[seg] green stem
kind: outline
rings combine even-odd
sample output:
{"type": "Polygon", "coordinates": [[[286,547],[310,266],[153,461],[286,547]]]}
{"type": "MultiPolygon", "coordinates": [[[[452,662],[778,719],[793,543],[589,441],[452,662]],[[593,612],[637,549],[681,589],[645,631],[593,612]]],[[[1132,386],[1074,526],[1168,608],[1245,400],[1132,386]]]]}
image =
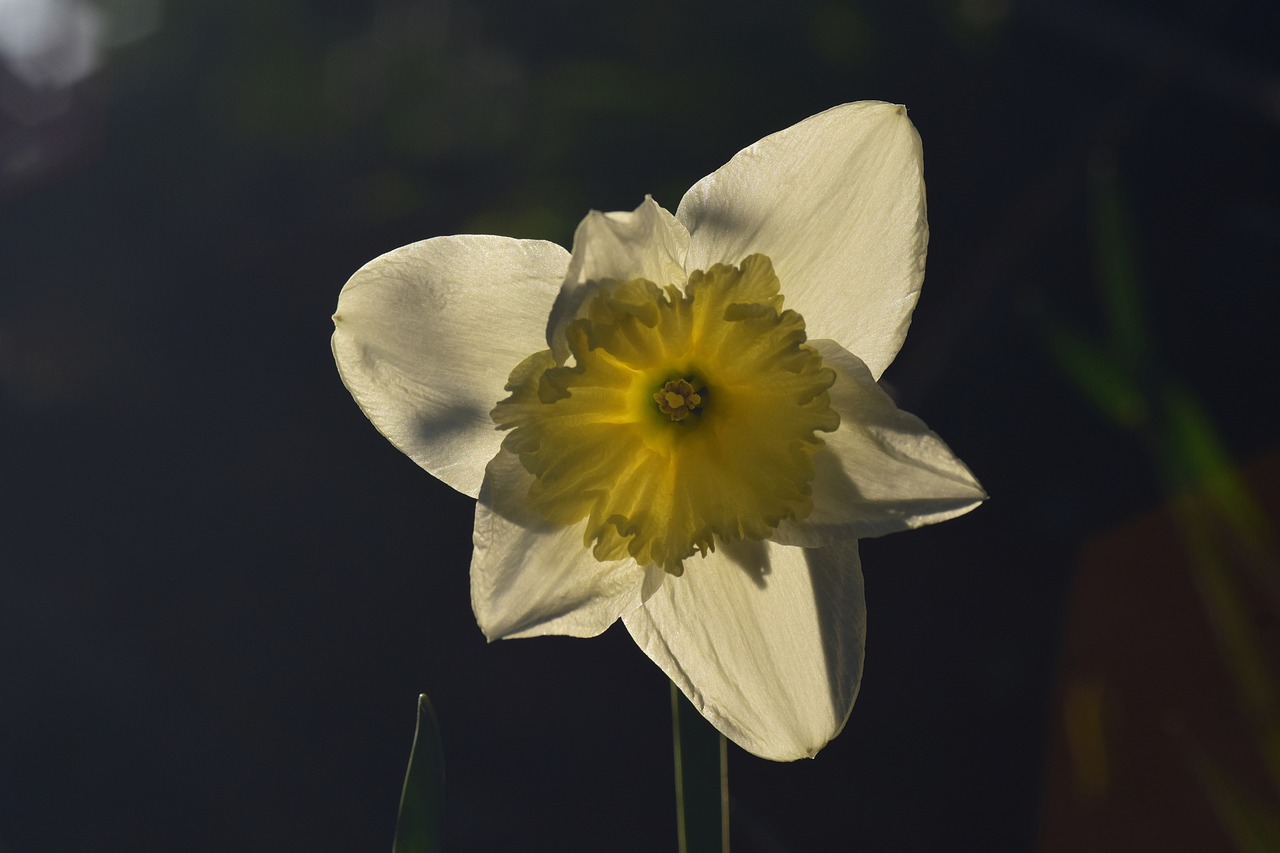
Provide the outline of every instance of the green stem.
{"type": "Polygon", "coordinates": [[[671,691],[678,841],[680,853],[729,853],[729,813],[727,747],[726,739],[706,721],[672,682],[671,691]]]}

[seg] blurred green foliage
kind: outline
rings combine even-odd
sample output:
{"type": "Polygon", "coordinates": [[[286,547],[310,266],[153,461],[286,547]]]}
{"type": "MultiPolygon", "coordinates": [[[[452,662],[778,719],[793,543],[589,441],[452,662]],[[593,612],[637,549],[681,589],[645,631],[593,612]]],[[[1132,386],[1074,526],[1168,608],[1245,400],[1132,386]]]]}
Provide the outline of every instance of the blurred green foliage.
{"type": "MultiPolygon", "coordinates": [[[[1065,327],[1050,328],[1047,341],[1061,371],[1109,422],[1138,436],[1167,492],[1192,568],[1193,578],[1218,643],[1223,663],[1235,685],[1237,702],[1252,727],[1258,755],[1267,770],[1274,798],[1280,795],[1280,692],[1241,584],[1241,568],[1280,601],[1280,570],[1272,529],[1240,475],[1207,410],[1161,361],[1147,322],[1133,228],[1113,170],[1100,169],[1094,173],[1094,237],[1101,305],[1109,334],[1101,344],[1065,327]]],[[[1280,808],[1256,796],[1195,747],[1188,747],[1189,761],[1202,787],[1240,853],[1280,849],[1280,808]]]]}

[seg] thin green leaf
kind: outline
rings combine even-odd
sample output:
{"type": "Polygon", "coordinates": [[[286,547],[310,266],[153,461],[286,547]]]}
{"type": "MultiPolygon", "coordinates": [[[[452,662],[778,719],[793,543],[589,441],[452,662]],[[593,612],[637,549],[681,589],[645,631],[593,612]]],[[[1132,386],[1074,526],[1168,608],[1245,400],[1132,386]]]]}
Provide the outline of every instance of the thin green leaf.
{"type": "Polygon", "coordinates": [[[1191,764],[1200,783],[1239,853],[1272,853],[1280,849],[1280,815],[1275,806],[1265,802],[1229,776],[1207,755],[1195,747],[1191,747],[1191,764]]]}
{"type": "Polygon", "coordinates": [[[439,853],[443,851],[444,771],[442,744],[438,724],[428,697],[424,694],[419,697],[415,735],[403,786],[395,837],[392,853],[439,853]]]}
{"type": "Polygon", "coordinates": [[[1192,495],[1185,494],[1174,499],[1173,506],[1180,532],[1188,548],[1194,579],[1234,685],[1240,706],[1253,728],[1260,757],[1268,771],[1273,789],[1280,793],[1280,694],[1263,651],[1264,647],[1246,597],[1223,551],[1222,543],[1207,520],[1203,501],[1192,495]]]}
{"type": "Polygon", "coordinates": [[[1237,534],[1249,541],[1264,535],[1269,526],[1263,513],[1239,474],[1236,466],[1208,415],[1198,401],[1183,388],[1173,387],[1165,395],[1164,405],[1168,420],[1168,427],[1170,463],[1180,470],[1187,486],[1203,490],[1237,534]]]}
{"type": "Polygon", "coordinates": [[[1051,352],[1062,370],[1102,414],[1118,426],[1130,429],[1139,427],[1147,419],[1147,407],[1140,391],[1126,367],[1096,345],[1065,329],[1057,329],[1050,332],[1049,341],[1051,352]]]}
{"type": "Polygon", "coordinates": [[[1223,544],[1276,600],[1280,602],[1280,563],[1273,528],[1238,469],[1207,412],[1195,397],[1183,388],[1174,385],[1166,390],[1162,403],[1164,422],[1158,450],[1166,479],[1175,490],[1203,495],[1207,509],[1212,516],[1225,524],[1228,539],[1223,544]]]}
{"type": "Polygon", "coordinates": [[[1102,291],[1103,305],[1110,332],[1110,348],[1131,371],[1140,371],[1151,356],[1132,236],[1132,227],[1113,168],[1094,169],[1094,208],[1095,254],[1102,291]]]}

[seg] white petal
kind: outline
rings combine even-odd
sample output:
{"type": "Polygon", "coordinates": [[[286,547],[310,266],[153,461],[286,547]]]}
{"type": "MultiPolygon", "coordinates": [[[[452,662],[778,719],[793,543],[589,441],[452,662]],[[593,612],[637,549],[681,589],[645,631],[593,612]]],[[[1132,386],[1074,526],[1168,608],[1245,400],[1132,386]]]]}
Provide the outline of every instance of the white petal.
{"type": "Polygon", "coordinates": [[[569,355],[563,337],[563,329],[573,319],[588,293],[587,284],[591,282],[621,282],[638,278],[646,279],[660,286],[685,284],[684,261],[689,241],[689,234],[671,213],[647,196],[635,211],[604,213],[592,210],[581,222],[575,232],[572,256],[562,290],[556,300],[547,327],[547,340],[556,358],[562,361],[569,355]]]}
{"type": "Polygon", "coordinates": [[[647,572],[630,559],[604,563],[597,561],[583,544],[584,522],[567,528],[548,524],[523,507],[531,478],[514,455],[503,449],[488,467],[477,507],[471,573],[472,605],[480,627],[490,640],[551,634],[590,637],[605,631],[624,611],[640,606],[647,572]]]}
{"type": "Polygon", "coordinates": [[[842,419],[838,431],[821,435],[827,445],[815,456],[814,510],[803,522],[784,521],[775,532],[774,540],[792,545],[814,546],[844,539],[877,536],[941,521],[970,511],[988,497],[970,471],[920,419],[900,409],[874,381],[864,363],[832,341],[809,341],[821,353],[825,365],[834,369],[838,378],[830,390],[831,403],[842,419]]]}
{"type": "Polygon", "coordinates": [[[811,338],[832,338],[863,359],[877,379],[900,349],[924,277],[927,231],[921,143],[902,106],[862,101],[830,109],[744,149],[719,170],[697,183],[682,199],[676,215],[692,234],[686,267],[700,270],[718,262],[737,264],[748,254],[762,252],[770,257],[781,282],[787,306],[804,315],[811,338]]]}
{"type": "Polygon", "coordinates": [[[553,243],[491,236],[466,235],[434,238],[394,250],[371,261],[354,274],[342,290],[334,318],[333,352],[341,377],[364,412],[385,437],[430,473],[472,498],[478,494],[486,463],[495,455],[502,439],[488,415],[503,393],[510,371],[532,353],[543,349],[545,321],[567,267],[569,254],[553,243]]]}
{"type": "Polygon", "coordinates": [[[637,643],[717,729],[743,748],[759,756],[779,761],[813,756],[842,729],[856,697],[861,675],[865,634],[865,609],[862,578],[855,541],[807,551],[768,543],[741,543],[686,562],[682,577],[669,577],[643,606],[624,615],[624,622],[637,643]]]}

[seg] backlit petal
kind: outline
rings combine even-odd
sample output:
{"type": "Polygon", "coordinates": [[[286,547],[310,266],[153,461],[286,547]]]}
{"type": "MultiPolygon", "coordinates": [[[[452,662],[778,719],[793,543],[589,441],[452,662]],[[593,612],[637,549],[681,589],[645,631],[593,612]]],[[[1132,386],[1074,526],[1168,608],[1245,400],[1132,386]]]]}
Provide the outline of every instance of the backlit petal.
{"type": "MultiPolygon", "coordinates": [[[[532,478],[514,455],[504,450],[489,464],[477,507],[471,573],[472,604],[479,626],[490,640],[551,634],[588,637],[601,633],[624,612],[640,605],[646,572],[631,559],[599,562],[583,544],[584,525],[559,526],[547,523],[523,505],[532,478]]],[[[656,583],[661,581],[662,570],[652,567],[656,583]]]]}
{"type": "Polygon", "coordinates": [[[586,285],[590,282],[626,281],[636,279],[648,280],[661,287],[671,284],[683,286],[685,279],[684,262],[690,236],[675,217],[647,196],[643,203],[633,211],[619,212],[591,211],[575,231],[572,256],[561,292],[557,297],[546,328],[547,342],[557,359],[562,363],[569,353],[563,334],[564,328],[575,317],[589,291],[586,285]]]}
{"type": "Polygon", "coordinates": [[[464,235],[429,239],[394,250],[371,261],[354,274],[342,290],[334,318],[333,351],[341,377],[364,412],[384,436],[427,471],[472,498],[478,495],[486,464],[495,454],[502,440],[488,414],[500,397],[511,369],[530,353],[543,348],[544,323],[568,266],[569,253],[553,243],[491,236],[464,235]]]}
{"type": "Polygon", "coordinates": [[[704,269],[717,262],[735,264],[751,253],[762,252],[772,258],[788,307],[803,314],[812,338],[831,338],[862,358],[877,379],[900,349],[924,277],[927,232],[921,143],[902,106],[862,101],[833,108],[765,138],[734,156],[727,164],[689,189],[676,213],[691,235],[687,267],[704,269]]]}
{"type": "Polygon", "coordinates": [[[835,370],[837,379],[829,391],[831,405],[840,415],[840,429],[823,435],[826,445],[814,458],[816,475],[812,484],[814,510],[802,522],[785,520],[774,533],[773,540],[791,545],[814,546],[844,539],[877,536],[941,521],[970,511],[988,497],[970,471],[920,419],[899,409],[875,382],[863,362],[831,340],[809,341],[821,353],[825,365],[835,370]]]}
{"type": "Polygon", "coordinates": [[[716,728],[744,749],[772,760],[791,760],[814,755],[843,728],[856,696],[861,675],[865,634],[865,610],[862,579],[855,541],[807,551],[769,543],[738,543],[689,562],[682,577],[668,577],[643,606],[624,615],[624,622],[638,644],[716,728]]]}

